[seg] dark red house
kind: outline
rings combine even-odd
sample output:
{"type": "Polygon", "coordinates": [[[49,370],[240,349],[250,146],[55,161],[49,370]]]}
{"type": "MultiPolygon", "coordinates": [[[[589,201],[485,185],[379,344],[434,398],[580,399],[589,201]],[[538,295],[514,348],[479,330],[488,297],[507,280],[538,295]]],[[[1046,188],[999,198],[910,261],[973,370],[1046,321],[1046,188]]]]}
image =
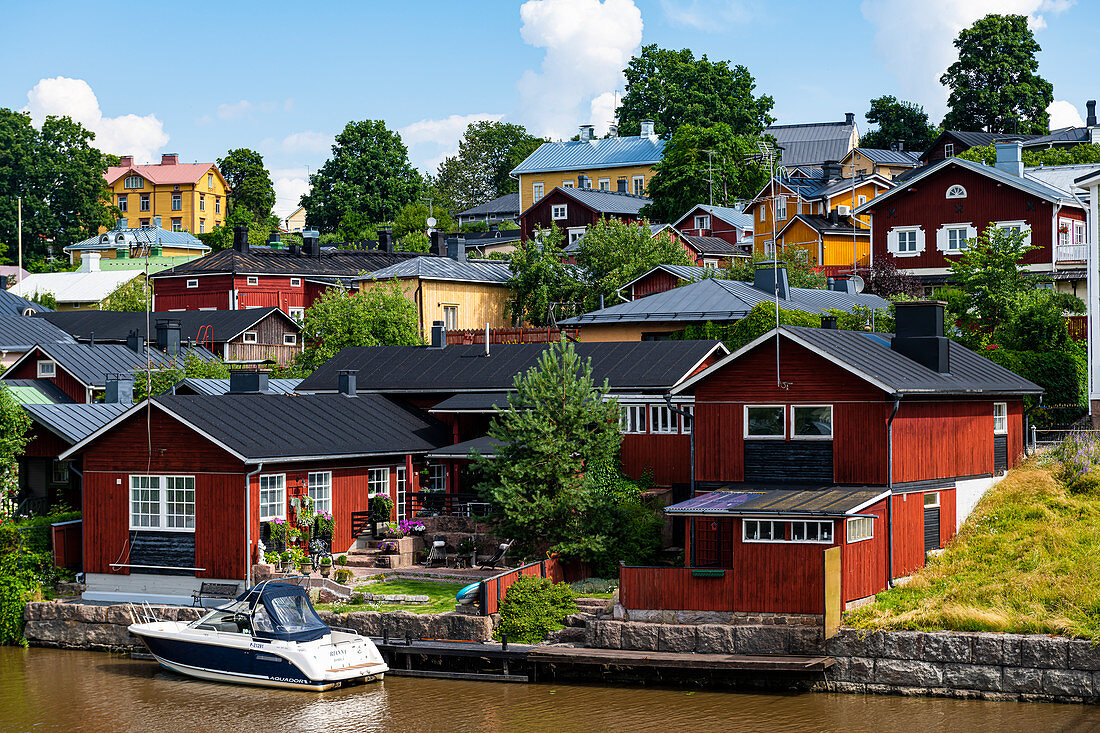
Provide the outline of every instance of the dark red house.
{"type": "Polygon", "coordinates": [[[127,600],[135,598],[187,604],[203,580],[235,582],[243,588],[258,557],[257,543],[265,533],[264,525],[277,519],[294,521],[297,496],[311,496],[318,511],[330,511],[336,521],[332,549],[340,553],[352,547],[352,512],[367,510],[368,495],[387,492],[399,507],[408,491],[416,490],[423,454],[450,441],[446,429],[431,417],[379,395],[359,394],[345,382],[345,393],[302,396],[260,394],[262,374],[239,374],[241,381],[230,394],[191,396],[162,395],[136,405],[62,454],[61,459],[83,458],[84,569],[87,581],[86,600],[127,600]],[[250,393],[242,380],[253,380],[250,393]]]}
{"type": "Polygon", "coordinates": [[[693,394],[696,424],[695,497],[669,508],[668,513],[688,520],[686,567],[726,569],[725,581],[711,585],[680,569],[663,574],[624,567],[619,597],[627,610],[652,608],[822,614],[822,549],[842,546],[841,578],[844,604],[869,596],[923,565],[926,552],[943,546],[997,475],[1016,465],[1024,449],[1023,396],[1042,392],[1038,386],[943,337],[943,303],[898,303],[896,335],[784,326],[759,338],[673,389],[673,395],[693,394]],[[704,604],[648,606],[666,590],[671,604],[704,604]]]}
{"type": "Polygon", "coordinates": [[[892,189],[876,197],[856,209],[857,214],[871,214],[871,263],[887,258],[901,270],[920,277],[929,286],[946,283],[950,265],[965,252],[967,240],[976,237],[990,225],[1020,231],[1035,248],[1021,260],[1027,269],[1057,283],[1059,289],[1084,296],[1086,241],[1085,208],[1063,185],[1072,185],[1072,176],[1081,174],[1077,166],[1024,169],[1019,143],[997,143],[998,161],[996,168],[952,157],[923,168],[892,189]]]}
{"type": "Polygon", "coordinates": [[[685,235],[717,238],[739,247],[743,246],[751,253],[753,238],[753,221],[752,216],[737,208],[700,204],[693,208],[672,224],[676,230],[685,235]]]}
{"type": "Polygon", "coordinates": [[[538,229],[547,230],[554,226],[562,229],[566,236],[565,245],[573,244],[583,235],[587,228],[602,218],[613,218],[628,222],[641,220],[640,209],[652,202],[648,198],[623,192],[586,188],[570,188],[556,187],[541,198],[520,215],[521,238],[525,241],[530,240],[538,229]]]}

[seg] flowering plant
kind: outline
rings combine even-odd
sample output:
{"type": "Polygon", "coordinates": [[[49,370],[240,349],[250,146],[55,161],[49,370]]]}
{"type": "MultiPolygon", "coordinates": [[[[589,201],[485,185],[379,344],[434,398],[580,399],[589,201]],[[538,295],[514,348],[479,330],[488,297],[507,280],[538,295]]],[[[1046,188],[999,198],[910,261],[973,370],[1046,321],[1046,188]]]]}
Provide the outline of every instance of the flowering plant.
{"type": "Polygon", "coordinates": [[[335,520],[330,512],[321,512],[316,515],[314,530],[314,535],[318,537],[325,537],[332,538],[334,534],[336,524],[335,520]]]}
{"type": "Polygon", "coordinates": [[[399,543],[395,541],[384,541],[378,544],[378,549],[385,554],[397,554],[399,551],[399,543]]]}
{"type": "Polygon", "coordinates": [[[386,522],[381,528],[382,533],[386,536],[399,538],[405,535],[405,533],[398,522],[386,522]]]}
{"type": "Polygon", "coordinates": [[[1093,434],[1082,432],[1076,432],[1070,434],[1057,449],[1057,455],[1060,461],[1058,476],[1073,493],[1092,493],[1100,488],[1100,470],[1092,470],[1100,468],[1100,440],[1093,434]]]}
{"type": "Polygon", "coordinates": [[[401,520],[398,524],[399,530],[405,535],[417,533],[423,533],[426,529],[425,525],[421,522],[413,520],[401,520]]]}

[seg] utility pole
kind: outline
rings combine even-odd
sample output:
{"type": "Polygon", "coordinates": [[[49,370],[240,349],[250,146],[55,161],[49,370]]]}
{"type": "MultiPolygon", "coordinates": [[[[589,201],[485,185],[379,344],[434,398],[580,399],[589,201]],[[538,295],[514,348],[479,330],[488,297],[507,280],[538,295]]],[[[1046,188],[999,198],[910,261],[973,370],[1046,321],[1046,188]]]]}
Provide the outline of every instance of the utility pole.
{"type": "Polygon", "coordinates": [[[708,173],[709,195],[709,205],[713,206],[714,202],[713,195],[713,151],[707,149],[708,159],[708,173]]]}
{"type": "Polygon", "coordinates": [[[17,218],[18,222],[17,229],[18,263],[17,282],[21,282],[23,269],[22,266],[22,230],[21,207],[21,197],[17,197],[17,218]]]}

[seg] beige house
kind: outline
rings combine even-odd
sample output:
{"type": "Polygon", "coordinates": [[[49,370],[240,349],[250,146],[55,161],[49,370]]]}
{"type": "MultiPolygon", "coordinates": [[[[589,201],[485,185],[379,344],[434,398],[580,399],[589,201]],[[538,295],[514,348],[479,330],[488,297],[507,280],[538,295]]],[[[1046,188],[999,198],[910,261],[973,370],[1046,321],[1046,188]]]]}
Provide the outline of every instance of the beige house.
{"type": "Polygon", "coordinates": [[[282,220],[282,227],[287,233],[300,232],[304,230],[306,226],[306,213],[304,207],[300,206],[282,220]]]}

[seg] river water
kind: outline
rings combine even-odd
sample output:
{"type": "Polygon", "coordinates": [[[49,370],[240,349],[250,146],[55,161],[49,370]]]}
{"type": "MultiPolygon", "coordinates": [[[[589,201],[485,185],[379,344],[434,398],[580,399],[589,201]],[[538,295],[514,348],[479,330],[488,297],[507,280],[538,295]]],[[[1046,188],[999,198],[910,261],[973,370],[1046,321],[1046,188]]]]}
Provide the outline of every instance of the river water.
{"type": "Polygon", "coordinates": [[[37,731],[90,731],[94,733],[216,731],[279,733],[333,733],[377,731],[584,731],[666,731],[710,733],[715,731],[822,732],[878,731],[912,733],[951,731],[961,733],[1024,731],[1038,733],[1100,730],[1100,707],[823,694],[761,694],[565,684],[514,684],[389,677],[384,682],[319,693],[236,686],[192,680],[158,668],[157,664],[104,653],[0,647],[0,732],[37,731]]]}

